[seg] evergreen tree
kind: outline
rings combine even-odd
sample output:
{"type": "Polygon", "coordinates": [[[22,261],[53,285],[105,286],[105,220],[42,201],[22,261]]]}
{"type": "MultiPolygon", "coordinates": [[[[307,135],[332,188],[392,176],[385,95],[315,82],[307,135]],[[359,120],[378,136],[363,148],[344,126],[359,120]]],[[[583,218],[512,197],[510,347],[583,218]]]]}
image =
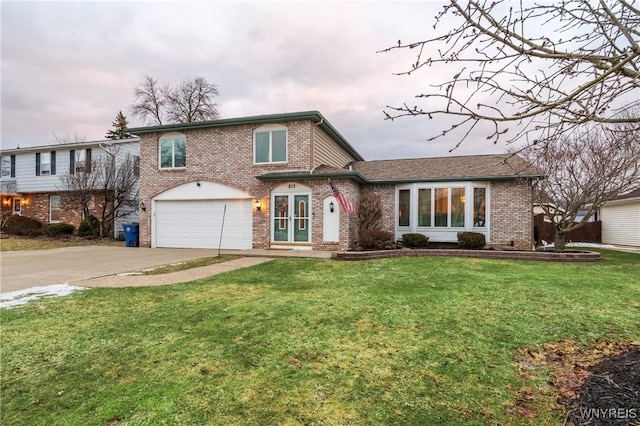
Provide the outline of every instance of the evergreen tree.
{"type": "Polygon", "coordinates": [[[128,125],[128,121],[120,110],[112,123],[113,129],[108,130],[107,134],[105,136],[106,139],[113,139],[111,140],[123,139],[132,137],[132,135],[126,131],[128,125]]]}

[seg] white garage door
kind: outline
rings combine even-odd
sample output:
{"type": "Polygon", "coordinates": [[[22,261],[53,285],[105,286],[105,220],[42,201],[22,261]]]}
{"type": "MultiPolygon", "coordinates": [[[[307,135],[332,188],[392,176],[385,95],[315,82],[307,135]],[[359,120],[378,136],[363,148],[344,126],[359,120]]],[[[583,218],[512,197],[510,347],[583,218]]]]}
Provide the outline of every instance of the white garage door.
{"type": "Polygon", "coordinates": [[[241,200],[204,200],[182,201],[156,201],[156,247],[175,248],[218,248],[222,230],[222,238],[221,249],[252,249],[252,215],[250,198],[241,200]],[[222,229],[223,215],[225,204],[227,212],[224,216],[224,229],[222,229]]]}

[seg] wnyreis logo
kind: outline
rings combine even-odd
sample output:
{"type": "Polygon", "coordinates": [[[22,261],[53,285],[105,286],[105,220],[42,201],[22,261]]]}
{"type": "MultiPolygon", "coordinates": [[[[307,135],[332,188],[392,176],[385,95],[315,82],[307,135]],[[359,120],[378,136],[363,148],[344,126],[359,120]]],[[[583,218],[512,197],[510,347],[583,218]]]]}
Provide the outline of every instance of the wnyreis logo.
{"type": "Polygon", "coordinates": [[[633,420],[639,418],[639,410],[636,408],[610,408],[606,409],[596,408],[584,408],[580,410],[580,417],[583,419],[603,419],[601,420],[610,419],[633,420]]]}

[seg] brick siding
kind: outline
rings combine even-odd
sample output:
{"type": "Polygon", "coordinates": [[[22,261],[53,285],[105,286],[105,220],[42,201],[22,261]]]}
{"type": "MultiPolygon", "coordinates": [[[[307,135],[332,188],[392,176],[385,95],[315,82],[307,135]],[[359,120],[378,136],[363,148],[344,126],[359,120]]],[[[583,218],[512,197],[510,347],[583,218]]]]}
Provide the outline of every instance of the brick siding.
{"type": "Polygon", "coordinates": [[[524,180],[512,180],[510,181],[495,181],[491,183],[490,206],[490,245],[499,248],[512,248],[520,250],[531,250],[533,246],[533,195],[531,182],[524,180]]]}

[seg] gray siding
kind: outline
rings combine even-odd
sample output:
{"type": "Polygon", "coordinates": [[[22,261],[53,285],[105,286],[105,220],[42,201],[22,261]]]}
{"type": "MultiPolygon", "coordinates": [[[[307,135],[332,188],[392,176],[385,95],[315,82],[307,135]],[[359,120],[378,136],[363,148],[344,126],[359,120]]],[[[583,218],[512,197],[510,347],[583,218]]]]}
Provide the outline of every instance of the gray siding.
{"type": "MultiPolygon", "coordinates": [[[[70,164],[70,149],[79,150],[91,148],[92,152],[92,161],[103,158],[107,156],[106,152],[97,144],[75,145],[71,148],[63,145],[57,146],[48,146],[41,149],[33,148],[25,149],[25,152],[13,152],[2,155],[16,154],[16,163],[15,178],[4,178],[1,180],[15,180],[15,192],[52,192],[61,190],[60,180],[60,176],[69,172],[70,164]],[[36,153],[41,152],[51,152],[56,151],[56,174],[36,176],[36,153]]],[[[139,155],[139,141],[118,144],[118,159],[127,154],[139,155]]]]}
{"type": "Polygon", "coordinates": [[[351,156],[320,128],[316,127],[314,130],[312,168],[315,168],[321,165],[327,165],[341,168],[356,159],[351,156]]]}

